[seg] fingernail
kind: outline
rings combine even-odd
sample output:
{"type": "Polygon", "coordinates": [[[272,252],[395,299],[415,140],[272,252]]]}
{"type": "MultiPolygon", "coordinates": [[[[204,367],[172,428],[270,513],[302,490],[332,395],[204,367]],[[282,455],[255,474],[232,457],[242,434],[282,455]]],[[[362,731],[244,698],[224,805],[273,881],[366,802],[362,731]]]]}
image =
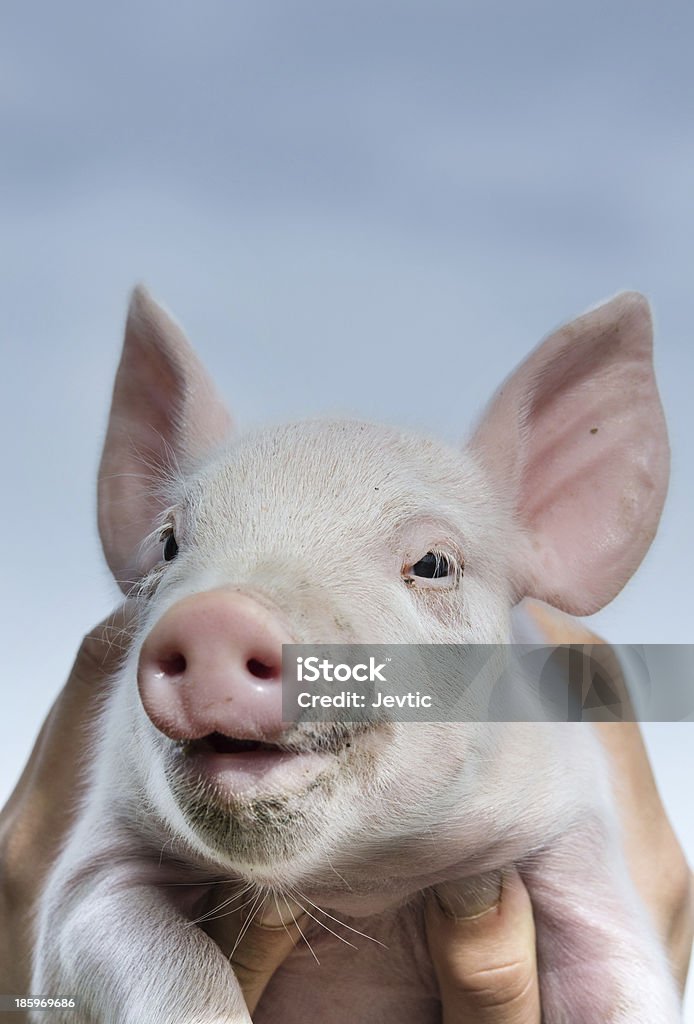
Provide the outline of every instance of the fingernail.
{"type": "Polygon", "coordinates": [[[277,929],[283,930],[302,916],[302,909],[293,900],[280,898],[276,901],[267,901],[254,918],[254,925],[270,930],[277,929]]]}
{"type": "Polygon", "coordinates": [[[459,920],[468,920],[483,916],[499,906],[503,883],[503,873],[499,870],[464,880],[442,883],[434,887],[434,892],[440,908],[447,917],[459,920]]]}

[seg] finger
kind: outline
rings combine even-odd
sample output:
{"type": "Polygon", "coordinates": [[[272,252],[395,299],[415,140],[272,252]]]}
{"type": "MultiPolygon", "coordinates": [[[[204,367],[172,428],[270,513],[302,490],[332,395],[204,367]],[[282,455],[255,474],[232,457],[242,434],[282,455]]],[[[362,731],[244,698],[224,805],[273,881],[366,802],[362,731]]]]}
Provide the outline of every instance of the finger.
{"type": "Polygon", "coordinates": [[[302,937],[306,916],[293,901],[282,901],[274,904],[268,904],[250,920],[240,911],[206,923],[205,930],[217,943],[230,961],[243,992],[249,1012],[252,1015],[271,977],[302,937]]]}
{"type": "Polygon", "coordinates": [[[131,600],[127,600],[83,638],[67,684],[78,690],[82,685],[92,689],[94,685],[102,682],[117,670],[129,648],[135,619],[135,603],[131,600]]]}
{"type": "Polygon", "coordinates": [[[513,868],[483,877],[472,889],[469,883],[439,885],[427,902],[425,913],[428,941],[441,992],[443,1024],[468,1024],[472,1019],[477,1024],[540,1024],[541,1016],[535,942],[535,930],[529,895],[517,871],[513,868]]]}
{"type": "Polygon", "coordinates": [[[694,876],[687,868],[687,878],[681,893],[681,901],[674,916],[669,935],[669,945],[670,961],[682,994],[685,990],[694,941],[694,876]]]}
{"type": "Polygon", "coordinates": [[[20,892],[23,865],[31,865],[32,878],[27,880],[32,888],[40,881],[44,866],[50,863],[74,815],[87,753],[86,731],[99,705],[99,699],[106,691],[105,682],[124,654],[132,618],[132,607],[126,603],[101,623],[84,638],[66,684],[54,703],[40,731],[27,764],[3,811],[0,826],[3,840],[4,862],[13,875],[20,892]]]}
{"type": "MultiPolygon", "coordinates": [[[[667,950],[673,971],[682,992],[686,981],[694,934],[694,886],[687,860],[665,812],[639,727],[634,721],[606,722],[592,724],[610,757],[612,779],[623,829],[624,846],[630,873],[640,896],[648,908],[667,950]]],[[[524,607],[548,642],[556,644],[581,644],[602,645],[599,661],[607,672],[612,688],[625,693],[626,685],[613,652],[580,622],[540,602],[525,600],[524,607]]],[[[626,710],[629,706],[627,695],[623,701],[626,710]]],[[[633,710],[625,716],[633,718],[633,710]]]]}
{"type": "Polygon", "coordinates": [[[635,722],[618,723],[595,723],[595,729],[610,758],[613,784],[623,828],[623,841],[630,873],[641,898],[647,906],[668,952],[674,975],[683,991],[690,957],[694,927],[694,893],[691,874],[686,858],[668,818],[660,797],[639,727],[635,722]]]}
{"type": "Polygon", "coordinates": [[[67,749],[80,750],[84,745],[84,727],[90,723],[107,689],[107,681],[120,665],[128,649],[134,616],[132,603],[126,602],[83,637],[66,684],[56,700],[47,719],[32,757],[37,771],[37,782],[47,778],[67,784],[74,781],[81,768],[78,758],[64,756],[67,749]]]}

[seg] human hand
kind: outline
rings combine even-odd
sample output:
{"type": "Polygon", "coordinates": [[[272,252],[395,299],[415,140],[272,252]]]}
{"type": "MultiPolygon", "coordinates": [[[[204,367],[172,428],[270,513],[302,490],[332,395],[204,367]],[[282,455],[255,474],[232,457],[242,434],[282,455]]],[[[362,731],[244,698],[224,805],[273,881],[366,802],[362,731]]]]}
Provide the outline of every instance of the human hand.
{"type": "Polygon", "coordinates": [[[131,625],[131,611],[127,602],[84,637],[66,684],[54,703],[40,731],[26,766],[10,798],[0,813],[0,993],[29,994],[32,944],[31,913],[59,848],[73,820],[82,782],[83,766],[89,726],[109,688],[108,681],[126,651],[131,625]]]}
{"type": "MultiPolygon", "coordinates": [[[[56,853],[72,821],[82,775],[82,760],[88,727],[108,690],[108,680],[126,651],[132,618],[127,603],[84,638],[69,678],[45,721],[26,768],[0,816],[0,992],[23,994],[29,992],[31,951],[30,915],[56,853]]],[[[446,1024],[472,1018],[484,1024],[538,1024],[540,1017],[533,919],[529,896],[517,872],[511,868],[461,889],[440,887],[439,900],[427,902],[427,925],[429,945],[440,982],[446,1024]]],[[[661,934],[680,984],[684,985],[692,940],[694,909],[690,872],[659,798],[638,727],[634,723],[596,725],[614,768],[631,875],[661,934]]],[[[271,976],[301,935],[294,921],[283,923],[269,912],[252,921],[226,922],[219,944],[235,944],[242,927],[246,930],[231,959],[252,1013],[271,976]]],[[[550,643],[598,643],[597,638],[562,615],[550,643]]],[[[213,923],[206,928],[215,939],[213,923]]]]}
{"type": "MultiPolygon", "coordinates": [[[[440,886],[427,903],[427,928],[429,945],[439,980],[443,1006],[443,1024],[474,1020],[476,1024],[539,1024],[541,1018],[533,917],[529,895],[516,869],[511,868],[465,884],[440,886]]],[[[694,930],[694,893],[690,869],[662,805],[638,725],[632,722],[608,722],[594,724],[610,760],[630,875],[660,934],[680,988],[684,989],[694,930]]],[[[569,617],[536,602],[527,602],[527,607],[549,644],[603,644],[600,638],[569,617]]]]}
{"type": "MultiPolygon", "coordinates": [[[[83,780],[83,763],[89,727],[109,690],[109,678],[116,671],[129,646],[133,616],[128,602],[84,636],[68,679],[45,720],[22,775],[5,807],[0,812],[0,994],[30,994],[32,943],[31,914],[59,848],[72,823],[83,780]]],[[[245,933],[233,952],[232,964],[252,1013],[268,981],[301,934],[293,920],[284,928],[268,909],[249,922],[233,917],[227,920],[219,942],[235,942],[242,928],[245,933]]],[[[13,1020],[20,1024],[22,1014],[14,1013],[13,1020]]],[[[215,938],[213,921],[207,929],[215,938]]]]}

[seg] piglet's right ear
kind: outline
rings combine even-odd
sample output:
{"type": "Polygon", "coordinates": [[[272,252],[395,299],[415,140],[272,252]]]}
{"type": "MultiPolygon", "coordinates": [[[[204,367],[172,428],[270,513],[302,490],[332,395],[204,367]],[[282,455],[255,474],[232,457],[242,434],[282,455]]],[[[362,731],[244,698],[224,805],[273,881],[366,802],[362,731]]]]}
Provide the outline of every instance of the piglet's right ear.
{"type": "Polygon", "coordinates": [[[115,382],[109,422],[99,471],[98,494],[98,523],[105,556],[118,584],[127,593],[143,573],[138,554],[143,539],[151,532],[163,508],[162,485],[173,469],[184,468],[217,444],[230,432],[231,419],[208,376],[180,328],[141,286],[134,289],[128,313],[123,350],[115,382]]]}

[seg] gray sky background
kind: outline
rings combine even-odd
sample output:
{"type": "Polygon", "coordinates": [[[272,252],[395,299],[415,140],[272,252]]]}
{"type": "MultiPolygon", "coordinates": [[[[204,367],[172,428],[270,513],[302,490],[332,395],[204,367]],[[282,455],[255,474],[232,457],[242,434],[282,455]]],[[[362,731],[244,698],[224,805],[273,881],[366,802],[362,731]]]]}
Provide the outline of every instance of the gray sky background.
{"type": "MultiPolygon", "coordinates": [[[[674,446],[672,486],[660,533],[637,577],[594,624],[614,642],[691,642],[693,470],[694,144],[694,7],[683,2],[442,2],[242,2],[123,0],[116,5],[9,1],[0,15],[0,298],[3,344],[0,407],[4,467],[3,710],[0,722],[0,800],[9,790],[50,700],[64,678],[80,635],[113,605],[115,593],[100,555],[94,522],[94,484],[128,289],[142,278],[182,321],[243,425],[325,412],[358,414],[462,437],[484,401],[505,374],[547,330],[624,287],[644,290],[655,305],[657,370],[674,446]]],[[[694,858],[689,782],[694,766],[694,725],[668,725],[646,730],[674,822],[694,858]]]]}

